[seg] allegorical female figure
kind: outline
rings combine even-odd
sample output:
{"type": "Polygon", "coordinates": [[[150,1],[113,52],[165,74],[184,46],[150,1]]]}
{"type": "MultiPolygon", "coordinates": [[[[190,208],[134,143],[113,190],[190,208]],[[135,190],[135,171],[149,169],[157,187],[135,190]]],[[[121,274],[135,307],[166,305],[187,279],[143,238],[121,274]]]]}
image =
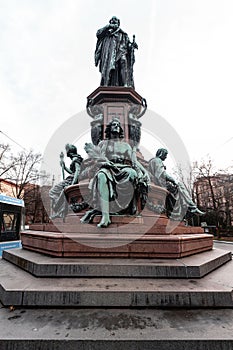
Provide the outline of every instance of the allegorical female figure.
{"type": "Polygon", "coordinates": [[[184,185],[175,181],[175,179],[166,172],[166,168],[163,162],[167,157],[168,152],[165,148],[161,148],[156,151],[156,156],[149,161],[149,171],[152,176],[152,181],[157,185],[166,188],[169,192],[166,201],[166,207],[169,217],[175,220],[181,220],[187,215],[204,215],[204,213],[198,209],[184,185]]]}
{"type": "Polygon", "coordinates": [[[53,212],[52,218],[63,217],[66,209],[66,201],[64,193],[65,188],[70,185],[77,184],[80,171],[81,165],[83,159],[77,152],[77,147],[71,144],[66,144],[65,148],[67,156],[71,159],[71,163],[69,168],[65,165],[63,152],[60,156],[60,164],[62,168],[63,179],[64,180],[57,184],[49,191],[49,195],[51,200],[51,204],[53,212]],[[65,170],[69,175],[69,176],[65,178],[65,170]]]}
{"type": "Polygon", "coordinates": [[[94,210],[87,212],[81,220],[81,222],[89,222],[93,217],[93,213],[101,213],[102,217],[98,227],[106,227],[111,223],[110,218],[110,213],[115,213],[128,212],[131,214],[136,214],[136,205],[135,200],[136,190],[139,183],[144,183],[146,187],[149,180],[147,172],[137,160],[136,155],[129,144],[123,141],[123,131],[119,119],[113,119],[107,126],[105,132],[106,136],[106,140],[101,141],[98,146],[94,147],[92,151],[89,152],[89,156],[92,156],[96,160],[95,164],[96,168],[95,174],[91,181],[92,201],[91,206],[94,210]]]}

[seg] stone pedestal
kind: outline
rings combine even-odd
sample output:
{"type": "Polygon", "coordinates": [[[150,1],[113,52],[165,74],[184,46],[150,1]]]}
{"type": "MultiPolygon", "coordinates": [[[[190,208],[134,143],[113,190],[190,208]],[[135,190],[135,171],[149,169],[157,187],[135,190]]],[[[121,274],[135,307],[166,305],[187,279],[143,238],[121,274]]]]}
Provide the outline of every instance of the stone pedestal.
{"type": "MultiPolygon", "coordinates": [[[[38,225],[30,225],[30,231],[22,232],[21,236],[23,248],[52,256],[63,257],[92,257],[137,258],[179,258],[206,251],[211,250],[213,245],[213,235],[204,234],[202,227],[187,227],[182,223],[172,222],[166,216],[162,214],[168,192],[166,189],[150,184],[147,207],[143,211],[138,202],[137,209],[137,215],[112,215],[110,227],[100,229],[95,226],[100,220],[100,216],[96,216],[92,224],[80,224],[80,218],[86,213],[89,194],[89,186],[90,179],[85,177],[80,180],[78,185],[69,186],[64,191],[69,205],[74,204],[77,214],[70,214],[63,220],[55,220],[52,224],[38,225]]],[[[107,125],[113,118],[119,119],[124,132],[124,138],[131,146],[136,148],[138,157],[146,168],[147,164],[138,150],[141,132],[141,123],[139,119],[145,112],[147,107],[146,102],[132,87],[99,87],[87,97],[87,112],[92,117],[91,128],[92,141],[96,145],[105,138],[104,132],[107,125]]],[[[87,159],[87,163],[93,160],[87,159]]]]}
{"type": "Polygon", "coordinates": [[[100,140],[105,139],[104,131],[108,123],[114,118],[116,118],[120,120],[124,133],[124,137],[125,141],[130,143],[133,146],[138,145],[140,141],[140,130],[141,124],[139,119],[145,112],[147,107],[146,100],[139,95],[132,87],[103,87],[99,87],[87,97],[87,113],[94,119],[91,123],[92,129],[92,142],[97,145],[100,140]]]}
{"type": "Polygon", "coordinates": [[[21,233],[22,246],[25,249],[42,253],[47,255],[61,257],[88,257],[135,258],[179,258],[206,251],[211,250],[213,246],[213,236],[208,234],[204,234],[202,228],[198,227],[187,227],[181,222],[174,228],[174,223],[164,216],[157,216],[153,215],[148,212],[145,216],[111,216],[112,224],[107,228],[97,228],[96,225],[99,221],[100,217],[95,218],[93,224],[81,224],[79,220],[83,214],[72,215],[68,216],[65,223],[61,220],[55,220],[53,224],[31,225],[30,230],[21,233]]]}

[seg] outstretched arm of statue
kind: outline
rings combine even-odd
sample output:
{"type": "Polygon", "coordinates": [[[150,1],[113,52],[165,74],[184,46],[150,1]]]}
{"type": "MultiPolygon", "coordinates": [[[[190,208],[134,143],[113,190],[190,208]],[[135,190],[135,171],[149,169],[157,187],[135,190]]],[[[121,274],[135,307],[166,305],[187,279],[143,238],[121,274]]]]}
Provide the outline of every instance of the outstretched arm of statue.
{"type": "Polygon", "coordinates": [[[68,168],[66,167],[65,162],[61,160],[60,163],[60,167],[61,165],[62,169],[66,171],[67,173],[72,174],[72,171],[68,168]]]}

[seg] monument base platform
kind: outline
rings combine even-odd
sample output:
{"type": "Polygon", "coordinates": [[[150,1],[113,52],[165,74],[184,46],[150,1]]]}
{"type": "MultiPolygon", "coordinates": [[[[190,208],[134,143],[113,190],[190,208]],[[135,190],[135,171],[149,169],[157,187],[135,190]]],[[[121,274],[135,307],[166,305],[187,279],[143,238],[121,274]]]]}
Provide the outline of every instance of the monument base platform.
{"type": "Polygon", "coordinates": [[[213,235],[203,233],[203,228],[184,226],[184,223],[178,223],[170,220],[164,216],[147,215],[141,216],[111,216],[112,224],[106,228],[97,228],[96,223],[100,221],[100,217],[96,217],[93,224],[84,224],[80,223],[81,214],[68,216],[65,223],[61,220],[56,220],[51,224],[39,224],[31,225],[29,231],[21,232],[22,248],[56,257],[100,257],[123,258],[180,258],[202,252],[211,250],[213,246],[213,235]]]}
{"type": "Polygon", "coordinates": [[[111,259],[107,261],[96,259],[95,266],[92,260],[82,261],[66,259],[61,259],[45,263],[44,255],[17,250],[14,252],[4,252],[3,258],[0,262],[0,299],[3,304],[24,307],[65,307],[81,308],[85,307],[98,308],[112,307],[131,308],[206,308],[233,307],[232,292],[232,267],[231,254],[225,251],[215,250],[179,260],[166,261],[150,260],[124,260],[125,264],[119,260],[111,263],[111,259]],[[30,273],[30,269],[35,267],[35,259],[39,270],[47,271],[44,277],[36,277],[30,273]],[[204,277],[195,279],[195,271],[198,266],[200,271],[204,272],[213,271],[204,277]],[[181,267],[182,263],[186,268],[187,278],[179,278],[184,271],[181,267]],[[169,265],[173,277],[177,273],[176,279],[169,276],[169,265]],[[110,276],[111,271],[119,277],[110,276]],[[56,269],[59,274],[56,276],[56,269]],[[228,264],[220,266],[226,262],[228,264]],[[103,266],[98,267],[98,263],[103,266]]]}
{"type": "Polygon", "coordinates": [[[151,278],[200,278],[204,276],[227,262],[231,260],[231,252],[220,250],[222,249],[214,249],[210,251],[179,259],[122,259],[118,258],[114,259],[108,258],[58,258],[46,256],[42,254],[22,249],[15,249],[11,250],[7,250],[3,252],[3,259],[19,267],[37,277],[122,277],[151,278]]]}
{"type": "Polygon", "coordinates": [[[96,234],[64,233],[59,233],[44,231],[24,231],[21,235],[22,244],[23,248],[56,257],[100,257],[123,258],[179,258],[206,251],[211,250],[213,245],[213,239],[212,235],[206,234],[160,235],[148,235],[134,240],[134,234],[128,234],[123,235],[119,234],[96,234]]]}

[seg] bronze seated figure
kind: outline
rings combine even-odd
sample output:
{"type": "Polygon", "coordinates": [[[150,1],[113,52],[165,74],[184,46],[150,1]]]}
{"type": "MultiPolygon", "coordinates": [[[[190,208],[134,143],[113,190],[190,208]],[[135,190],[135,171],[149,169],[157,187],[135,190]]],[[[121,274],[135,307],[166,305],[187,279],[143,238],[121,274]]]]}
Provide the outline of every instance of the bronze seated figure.
{"type": "MultiPolygon", "coordinates": [[[[106,139],[102,141],[96,146],[90,147],[88,152],[89,156],[93,161],[93,166],[89,171],[92,175],[89,186],[91,193],[89,205],[92,209],[85,214],[81,220],[82,223],[87,223],[92,221],[95,215],[101,213],[102,217],[98,227],[106,227],[111,223],[110,214],[123,213],[127,213],[133,215],[137,212],[137,201],[141,195],[142,206],[146,203],[145,195],[146,197],[148,183],[150,179],[147,171],[140,163],[137,159],[135,152],[128,143],[123,140],[123,131],[119,119],[113,119],[107,126],[105,131],[106,139]],[[144,191],[143,195],[137,190],[144,187],[144,191]]],[[[86,171],[84,167],[84,172],[86,171]]]]}

